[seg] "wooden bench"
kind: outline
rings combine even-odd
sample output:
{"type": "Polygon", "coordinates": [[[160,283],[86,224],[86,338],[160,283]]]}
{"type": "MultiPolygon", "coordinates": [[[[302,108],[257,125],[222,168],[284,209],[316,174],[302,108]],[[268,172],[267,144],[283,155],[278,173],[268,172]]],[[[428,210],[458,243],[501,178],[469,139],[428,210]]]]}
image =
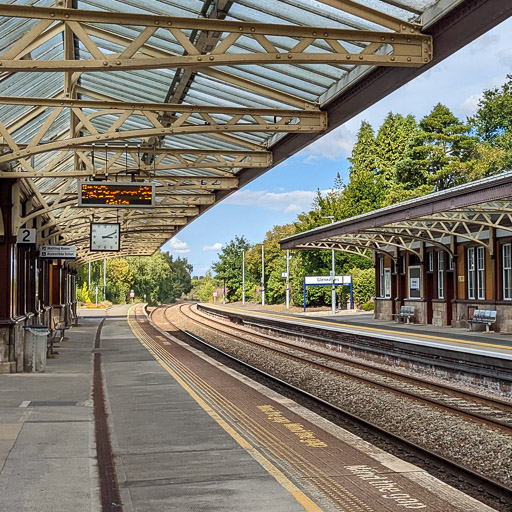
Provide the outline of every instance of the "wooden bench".
{"type": "Polygon", "coordinates": [[[410,323],[410,319],[414,317],[415,313],[415,309],[414,306],[401,306],[400,311],[401,312],[391,315],[395,317],[395,320],[398,324],[401,320],[405,323],[410,323]]]}
{"type": "Polygon", "coordinates": [[[476,309],[473,313],[473,317],[467,320],[469,327],[468,331],[473,331],[473,325],[477,324],[481,324],[485,325],[486,332],[490,332],[489,328],[492,324],[496,322],[497,315],[497,311],[492,310],[488,310],[476,309]]]}

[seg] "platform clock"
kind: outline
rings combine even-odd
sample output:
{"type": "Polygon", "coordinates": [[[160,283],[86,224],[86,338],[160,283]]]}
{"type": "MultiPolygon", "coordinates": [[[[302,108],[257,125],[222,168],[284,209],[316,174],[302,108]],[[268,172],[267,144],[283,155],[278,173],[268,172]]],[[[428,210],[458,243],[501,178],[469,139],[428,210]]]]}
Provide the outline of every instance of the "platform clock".
{"type": "Polygon", "coordinates": [[[91,223],[90,228],[90,251],[103,251],[107,252],[120,250],[120,223],[91,223]]]}

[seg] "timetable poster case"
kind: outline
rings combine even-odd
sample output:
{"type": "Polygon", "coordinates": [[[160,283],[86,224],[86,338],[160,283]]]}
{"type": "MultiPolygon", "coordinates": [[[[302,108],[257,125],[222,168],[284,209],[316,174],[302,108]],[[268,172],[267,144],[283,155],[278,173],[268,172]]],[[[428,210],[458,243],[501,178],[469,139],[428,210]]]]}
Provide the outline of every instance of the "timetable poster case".
{"type": "Polygon", "coordinates": [[[78,206],[85,207],[140,208],[150,208],[155,206],[155,183],[130,183],[99,181],[78,181],[78,206]]]}

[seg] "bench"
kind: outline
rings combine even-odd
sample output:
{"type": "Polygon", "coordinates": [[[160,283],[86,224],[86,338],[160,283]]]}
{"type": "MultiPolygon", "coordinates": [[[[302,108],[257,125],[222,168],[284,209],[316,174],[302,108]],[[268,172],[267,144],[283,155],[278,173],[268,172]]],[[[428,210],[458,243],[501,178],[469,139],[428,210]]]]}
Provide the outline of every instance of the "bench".
{"type": "Polygon", "coordinates": [[[484,332],[490,332],[489,328],[491,324],[496,323],[497,311],[491,310],[486,310],[476,309],[473,313],[473,317],[467,320],[470,327],[467,331],[473,331],[473,324],[481,324],[485,325],[486,331],[484,332]]]}
{"type": "Polygon", "coordinates": [[[401,312],[391,315],[395,317],[395,320],[398,324],[401,320],[407,323],[410,323],[410,319],[414,317],[415,313],[415,309],[414,306],[401,306],[400,311],[401,312]]]}
{"type": "Polygon", "coordinates": [[[47,356],[50,357],[54,354],[58,354],[54,350],[54,345],[63,341],[64,340],[65,332],[68,327],[66,326],[65,322],[58,322],[53,324],[55,325],[50,330],[50,334],[48,338],[47,347],[47,356]]]}

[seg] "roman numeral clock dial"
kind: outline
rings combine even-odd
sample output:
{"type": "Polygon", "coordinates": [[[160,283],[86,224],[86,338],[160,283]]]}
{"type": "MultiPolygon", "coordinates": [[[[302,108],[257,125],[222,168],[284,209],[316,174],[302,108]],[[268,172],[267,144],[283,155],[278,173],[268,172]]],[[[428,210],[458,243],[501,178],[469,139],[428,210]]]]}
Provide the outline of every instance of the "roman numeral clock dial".
{"type": "Polygon", "coordinates": [[[120,250],[120,223],[91,223],[90,228],[90,251],[103,251],[107,252],[120,250]]]}

